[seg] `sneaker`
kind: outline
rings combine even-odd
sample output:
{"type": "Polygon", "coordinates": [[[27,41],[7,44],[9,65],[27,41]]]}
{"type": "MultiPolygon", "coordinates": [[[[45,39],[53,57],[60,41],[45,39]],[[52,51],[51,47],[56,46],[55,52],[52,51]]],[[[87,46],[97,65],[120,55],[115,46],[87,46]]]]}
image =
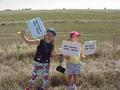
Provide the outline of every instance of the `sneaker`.
{"type": "Polygon", "coordinates": [[[73,86],[69,86],[68,85],[67,90],[74,90],[74,87],[73,86]]]}
{"type": "Polygon", "coordinates": [[[30,83],[32,84],[28,84],[25,88],[25,90],[32,90],[32,85],[34,84],[30,83]]]}
{"type": "Polygon", "coordinates": [[[40,87],[37,88],[37,90],[44,90],[44,88],[40,86],[40,87]]]}
{"type": "Polygon", "coordinates": [[[28,87],[26,87],[25,90],[32,90],[28,87]]]}
{"type": "Polygon", "coordinates": [[[68,90],[77,90],[77,89],[76,85],[72,85],[74,86],[69,86],[65,89],[68,90]]]}
{"type": "Polygon", "coordinates": [[[77,87],[75,85],[74,90],[77,90],[77,87]]]}
{"type": "Polygon", "coordinates": [[[77,90],[77,89],[76,85],[73,85],[73,90],[77,90]]]}

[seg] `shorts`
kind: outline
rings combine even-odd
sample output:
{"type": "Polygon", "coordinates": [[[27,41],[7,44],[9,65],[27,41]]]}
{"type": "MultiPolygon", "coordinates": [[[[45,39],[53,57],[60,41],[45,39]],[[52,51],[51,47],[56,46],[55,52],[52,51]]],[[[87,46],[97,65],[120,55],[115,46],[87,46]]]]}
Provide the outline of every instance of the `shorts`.
{"type": "Polygon", "coordinates": [[[66,74],[69,75],[80,75],[81,71],[82,64],[81,63],[77,64],[75,64],[67,63],[66,68],[66,74]]]}

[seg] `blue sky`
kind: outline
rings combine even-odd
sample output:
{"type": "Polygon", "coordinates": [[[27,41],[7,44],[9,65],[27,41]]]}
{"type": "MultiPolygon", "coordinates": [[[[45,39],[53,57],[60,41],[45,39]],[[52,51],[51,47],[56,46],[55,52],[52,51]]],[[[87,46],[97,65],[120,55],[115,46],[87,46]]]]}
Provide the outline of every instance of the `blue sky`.
{"type": "Polygon", "coordinates": [[[40,9],[60,9],[64,8],[71,9],[84,9],[88,8],[97,9],[103,9],[105,7],[111,9],[120,9],[120,0],[0,0],[0,10],[9,9],[7,8],[12,9],[20,9],[25,8],[40,9]]]}

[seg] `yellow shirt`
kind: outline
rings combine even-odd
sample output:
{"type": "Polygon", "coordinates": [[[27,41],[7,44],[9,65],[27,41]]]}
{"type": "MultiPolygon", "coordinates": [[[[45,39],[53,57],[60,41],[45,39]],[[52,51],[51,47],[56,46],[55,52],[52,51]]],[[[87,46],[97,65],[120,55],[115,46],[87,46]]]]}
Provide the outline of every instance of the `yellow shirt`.
{"type": "Polygon", "coordinates": [[[70,56],[70,59],[66,61],[69,63],[74,64],[79,64],[80,62],[80,56],[70,56]]]}

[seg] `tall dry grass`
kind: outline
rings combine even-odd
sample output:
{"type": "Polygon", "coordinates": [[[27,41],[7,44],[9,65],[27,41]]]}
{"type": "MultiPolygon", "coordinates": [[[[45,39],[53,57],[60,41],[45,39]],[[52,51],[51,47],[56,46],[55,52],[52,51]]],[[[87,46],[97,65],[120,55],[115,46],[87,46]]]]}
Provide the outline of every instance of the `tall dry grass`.
{"type": "MultiPolygon", "coordinates": [[[[114,52],[114,53],[117,58],[115,59],[113,59],[113,46],[112,42],[100,42],[97,48],[96,54],[88,57],[87,58],[82,60],[83,64],[81,75],[78,80],[78,85],[79,90],[119,90],[120,88],[120,54],[117,52],[120,52],[120,45],[118,44],[117,43],[117,48],[114,52]]],[[[33,66],[33,59],[35,51],[35,46],[30,46],[24,43],[20,45],[18,44],[11,46],[8,48],[1,48],[0,51],[1,54],[0,59],[0,90],[23,90],[27,83],[30,78],[33,66]]],[[[51,63],[50,81],[50,85],[49,90],[65,90],[67,82],[65,75],[55,71],[56,66],[58,65],[56,60],[51,63]]],[[[34,87],[34,90],[41,82],[41,78],[39,78],[39,79],[34,87]]],[[[64,64],[65,66],[65,61],[64,64]]]]}

